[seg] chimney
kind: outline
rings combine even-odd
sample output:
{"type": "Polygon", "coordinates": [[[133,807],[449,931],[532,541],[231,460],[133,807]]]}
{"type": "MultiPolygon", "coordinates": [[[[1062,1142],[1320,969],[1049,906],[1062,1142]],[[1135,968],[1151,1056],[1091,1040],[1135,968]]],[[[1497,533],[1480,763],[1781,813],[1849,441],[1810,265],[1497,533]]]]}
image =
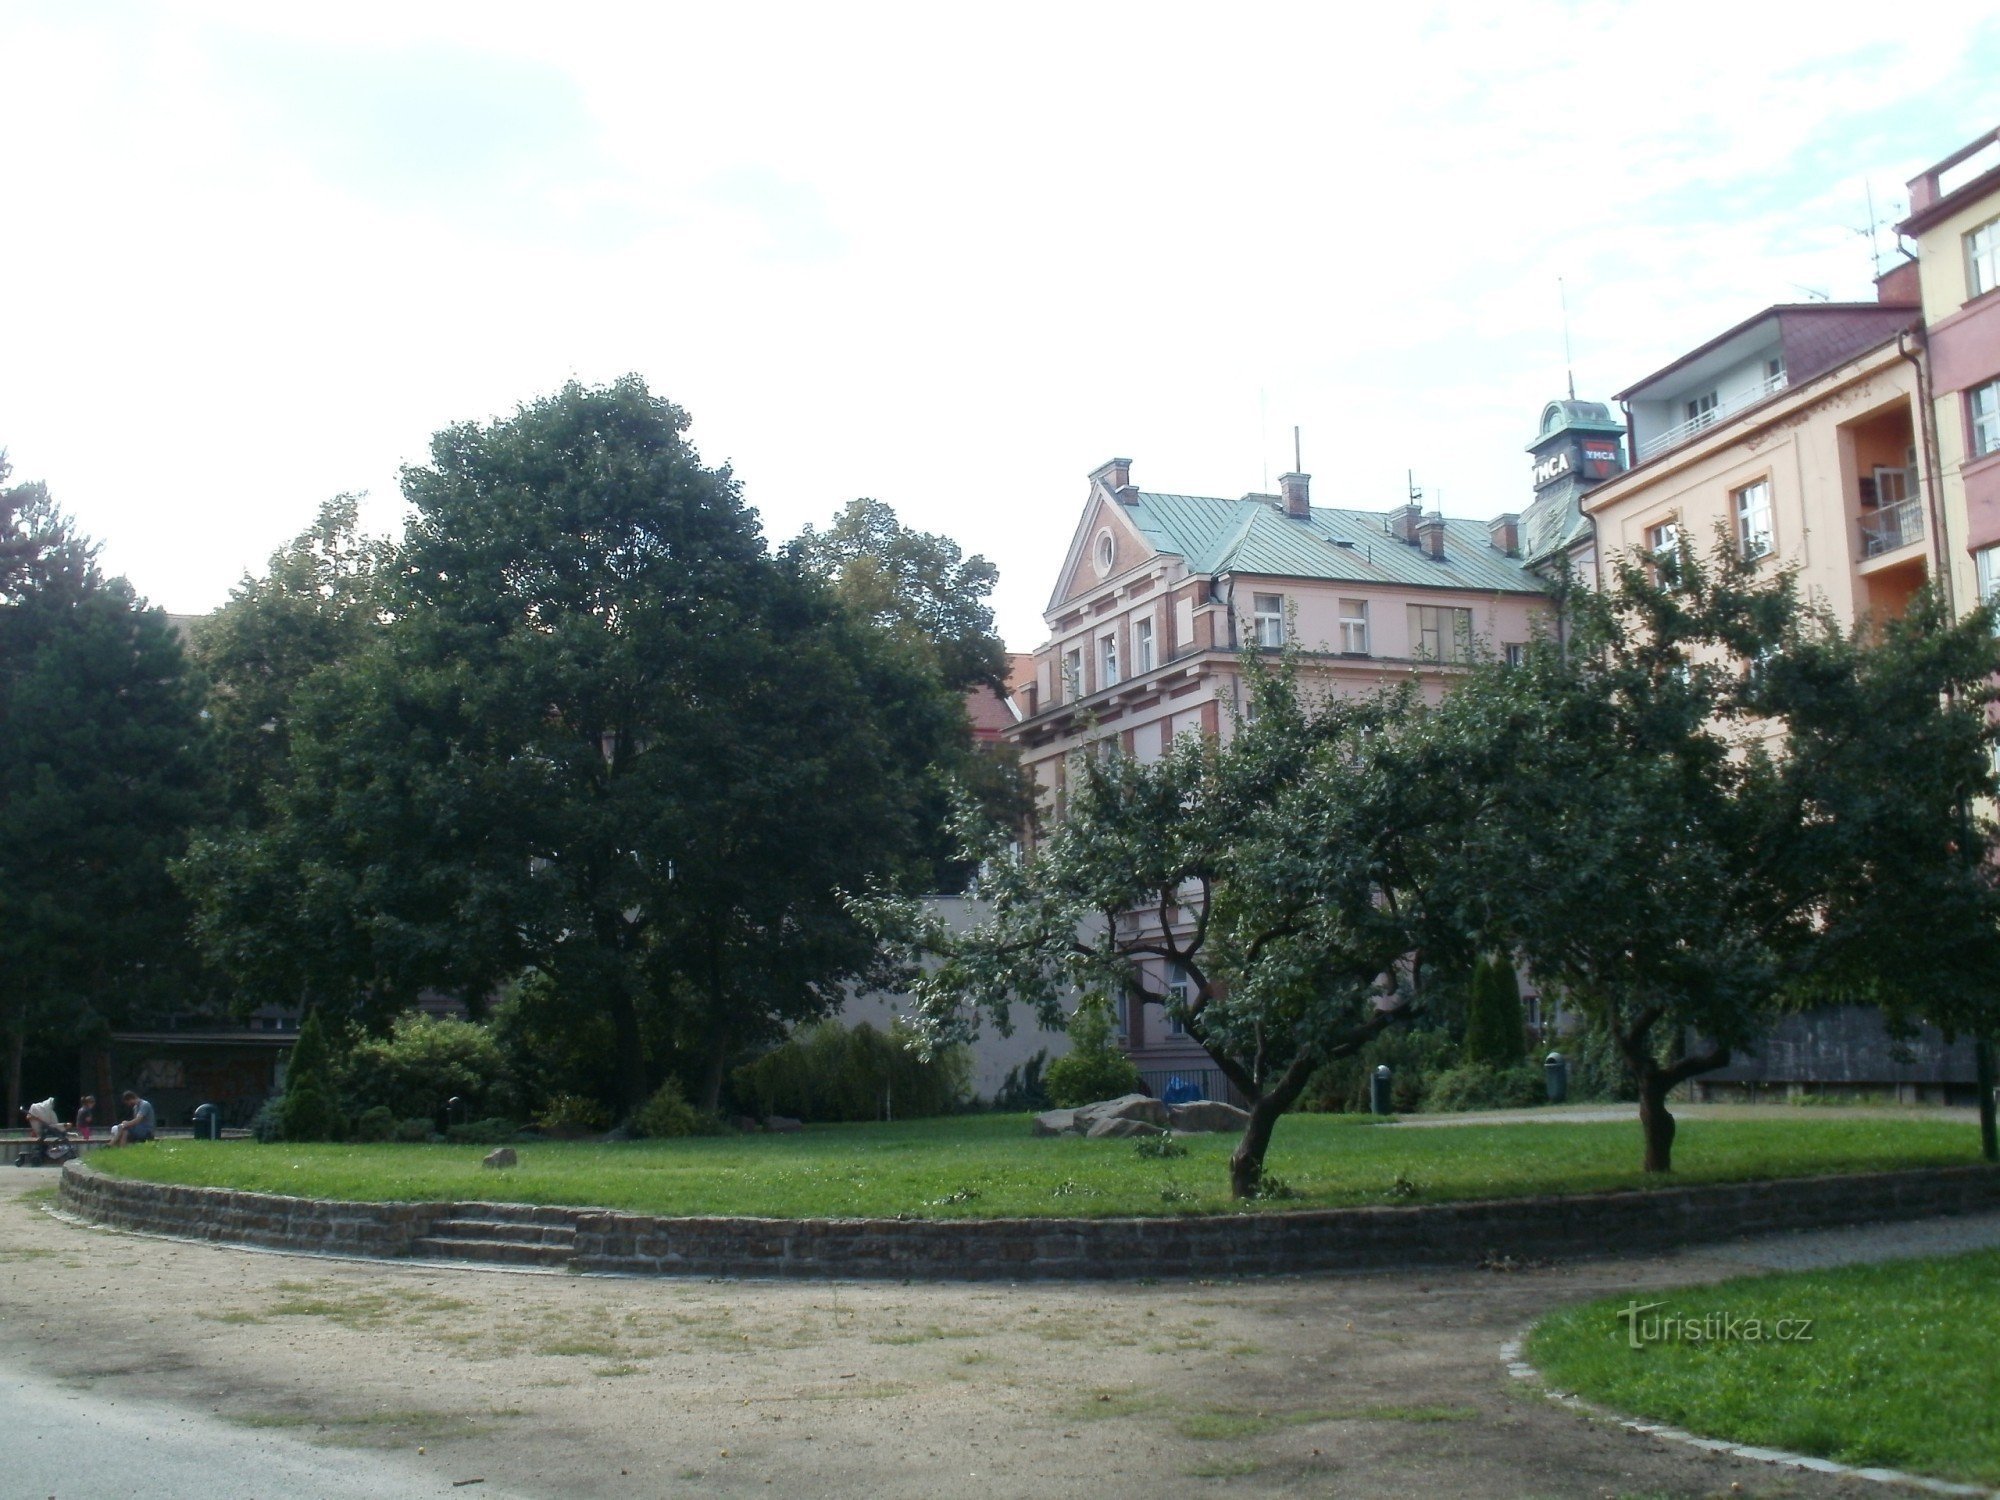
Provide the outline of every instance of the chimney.
{"type": "Polygon", "coordinates": [[[1279,476],[1284,510],[1288,517],[1302,521],[1310,518],[1309,494],[1310,475],[1294,472],[1279,476]]]}
{"type": "Polygon", "coordinates": [[[1132,461],[1128,458],[1113,458],[1095,470],[1088,476],[1092,482],[1101,482],[1114,496],[1130,487],[1130,470],[1132,461]]]}
{"type": "Polygon", "coordinates": [[[1389,517],[1391,531],[1401,541],[1414,545],[1418,539],[1417,532],[1419,520],[1422,514],[1420,505],[1409,503],[1390,512],[1389,517]]]}
{"type": "Polygon", "coordinates": [[[1903,262],[1878,276],[1875,281],[1878,303],[1888,306],[1917,306],[1921,304],[1918,264],[1915,260],[1903,262]]]}
{"type": "Polygon", "coordinates": [[[1417,527],[1417,537],[1420,545],[1427,556],[1434,561],[1444,561],[1445,524],[1441,513],[1433,511],[1423,516],[1417,527]]]}
{"type": "Polygon", "coordinates": [[[1520,516],[1516,513],[1505,513],[1489,521],[1489,536],[1492,545],[1507,556],[1512,557],[1519,555],[1519,530],[1520,516]]]}

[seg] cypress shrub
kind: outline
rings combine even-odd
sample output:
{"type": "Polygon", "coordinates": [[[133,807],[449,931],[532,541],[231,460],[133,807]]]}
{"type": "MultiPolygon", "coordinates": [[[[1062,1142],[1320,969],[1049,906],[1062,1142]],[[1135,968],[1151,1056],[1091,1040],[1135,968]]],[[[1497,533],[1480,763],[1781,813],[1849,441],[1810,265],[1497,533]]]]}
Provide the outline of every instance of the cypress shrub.
{"type": "Polygon", "coordinates": [[[1483,957],[1475,964],[1469,990],[1464,1058],[1467,1064],[1482,1064],[1500,1071],[1520,1067],[1526,1062],[1525,1021],[1515,970],[1505,957],[1483,957]]]}

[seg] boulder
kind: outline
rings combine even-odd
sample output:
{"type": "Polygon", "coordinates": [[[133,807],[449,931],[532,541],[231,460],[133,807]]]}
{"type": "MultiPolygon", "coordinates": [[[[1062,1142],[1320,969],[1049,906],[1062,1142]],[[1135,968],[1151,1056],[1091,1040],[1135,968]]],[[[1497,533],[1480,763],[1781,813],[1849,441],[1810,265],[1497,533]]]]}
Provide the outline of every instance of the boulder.
{"type": "Polygon", "coordinates": [[[482,1166],[490,1168],[509,1168],[518,1164],[518,1155],[513,1147],[500,1147],[482,1158],[482,1166]]]}
{"type": "Polygon", "coordinates": [[[1169,1107],[1170,1122],[1174,1130],[1191,1133],[1222,1132],[1237,1133],[1245,1129],[1249,1117],[1247,1111],[1222,1101],[1198,1100],[1169,1107]]]}
{"type": "Polygon", "coordinates": [[[1037,1114],[1033,1127],[1033,1135],[1037,1137],[1059,1136],[1075,1132],[1075,1110],[1059,1109],[1037,1114]]]}
{"type": "Polygon", "coordinates": [[[765,1130],[775,1133],[795,1133],[803,1130],[803,1122],[795,1118],[778,1115],[770,1115],[764,1121],[765,1130]]]}
{"type": "Polygon", "coordinates": [[[1119,1139],[1146,1136],[1160,1136],[1168,1133],[1164,1128],[1142,1120],[1113,1116],[1098,1119],[1089,1125],[1086,1134],[1089,1139],[1119,1139]]]}
{"type": "Polygon", "coordinates": [[[1075,1127],[1081,1133],[1088,1133],[1089,1127],[1104,1119],[1133,1120],[1164,1128],[1169,1124],[1168,1107],[1159,1100],[1146,1095],[1134,1093],[1119,1098],[1086,1105],[1075,1111],[1075,1127]]]}

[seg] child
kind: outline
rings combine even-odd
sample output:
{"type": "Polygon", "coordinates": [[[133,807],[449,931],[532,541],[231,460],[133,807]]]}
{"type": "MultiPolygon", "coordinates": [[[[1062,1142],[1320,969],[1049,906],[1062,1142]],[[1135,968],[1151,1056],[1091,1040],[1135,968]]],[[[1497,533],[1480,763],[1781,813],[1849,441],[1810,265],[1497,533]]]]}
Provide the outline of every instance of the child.
{"type": "Polygon", "coordinates": [[[87,1093],[82,1098],[76,1111],[72,1129],[83,1141],[91,1140],[94,1117],[95,1096],[87,1093]]]}

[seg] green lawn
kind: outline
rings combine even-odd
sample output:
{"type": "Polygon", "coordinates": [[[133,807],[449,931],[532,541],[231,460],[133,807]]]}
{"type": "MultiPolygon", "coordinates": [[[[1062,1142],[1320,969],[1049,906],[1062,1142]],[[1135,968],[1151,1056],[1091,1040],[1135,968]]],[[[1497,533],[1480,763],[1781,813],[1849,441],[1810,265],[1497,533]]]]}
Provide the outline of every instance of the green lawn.
{"type": "Polygon", "coordinates": [[[1606,1299],[1548,1318],[1531,1334],[1526,1354],[1554,1386],[1631,1415],[1666,1421],[1699,1434],[1869,1466],[1887,1466],[1965,1483],[2000,1486],[2000,1363],[1994,1359],[1995,1328],[2000,1326],[2000,1251],[1747,1278],[1665,1294],[1606,1299]],[[1649,1320],[1673,1315],[1711,1329],[1726,1326],[1708,1314],[1759,1320],[1758,1332],[1769,1333],[1776,1319],[1812,1319],[1810,1340],[1741,1337],[1693,1342],[1674,1338],[1631,1348],[1624,1309],[1634,1304],[1665,1303],[1639,1316],[1642,1336],[1649,1320]]]}
{"type": "MultiPolygon", "coordinates": [[[[1235,1137],[1189,1137],[1184,1158],[1141,1159],[1130,1142],[1031,1137],[1029,1116],[979,1115],[909,1123],[811,1127],[802,1132],[649,1143],[522,1143],[519,1167],[501,1174],[480,1167],[486,1147],[447,1145],[308,1146],[175,1141],[91,1154],[91,1163],[114,1173],[155,1180],[353,1199],[400,1200],[478,1199],[600,1206],[669,1214],[962,1217],[1127,1215],[1230,1211],[1225,1163],[1235,1137]]],[[[1297,1193],[1263,1208],[1455,1200],[1640,1186],[1641,1137],[1634,1122],[1492,1125],[1427,1130],[1376,1124],[1367,1116],[1298,1115],[1280,1123],[1266,1166],[1297,1193]]],[[[1677,1139],[1675,1182],[1723,1181],[1975,1162],[1978,1132],[1969,1124],[1939,1119],[1820,1117],[1788,1110],[1766,1119],[1686,1120],[1677,1139]]]]}

